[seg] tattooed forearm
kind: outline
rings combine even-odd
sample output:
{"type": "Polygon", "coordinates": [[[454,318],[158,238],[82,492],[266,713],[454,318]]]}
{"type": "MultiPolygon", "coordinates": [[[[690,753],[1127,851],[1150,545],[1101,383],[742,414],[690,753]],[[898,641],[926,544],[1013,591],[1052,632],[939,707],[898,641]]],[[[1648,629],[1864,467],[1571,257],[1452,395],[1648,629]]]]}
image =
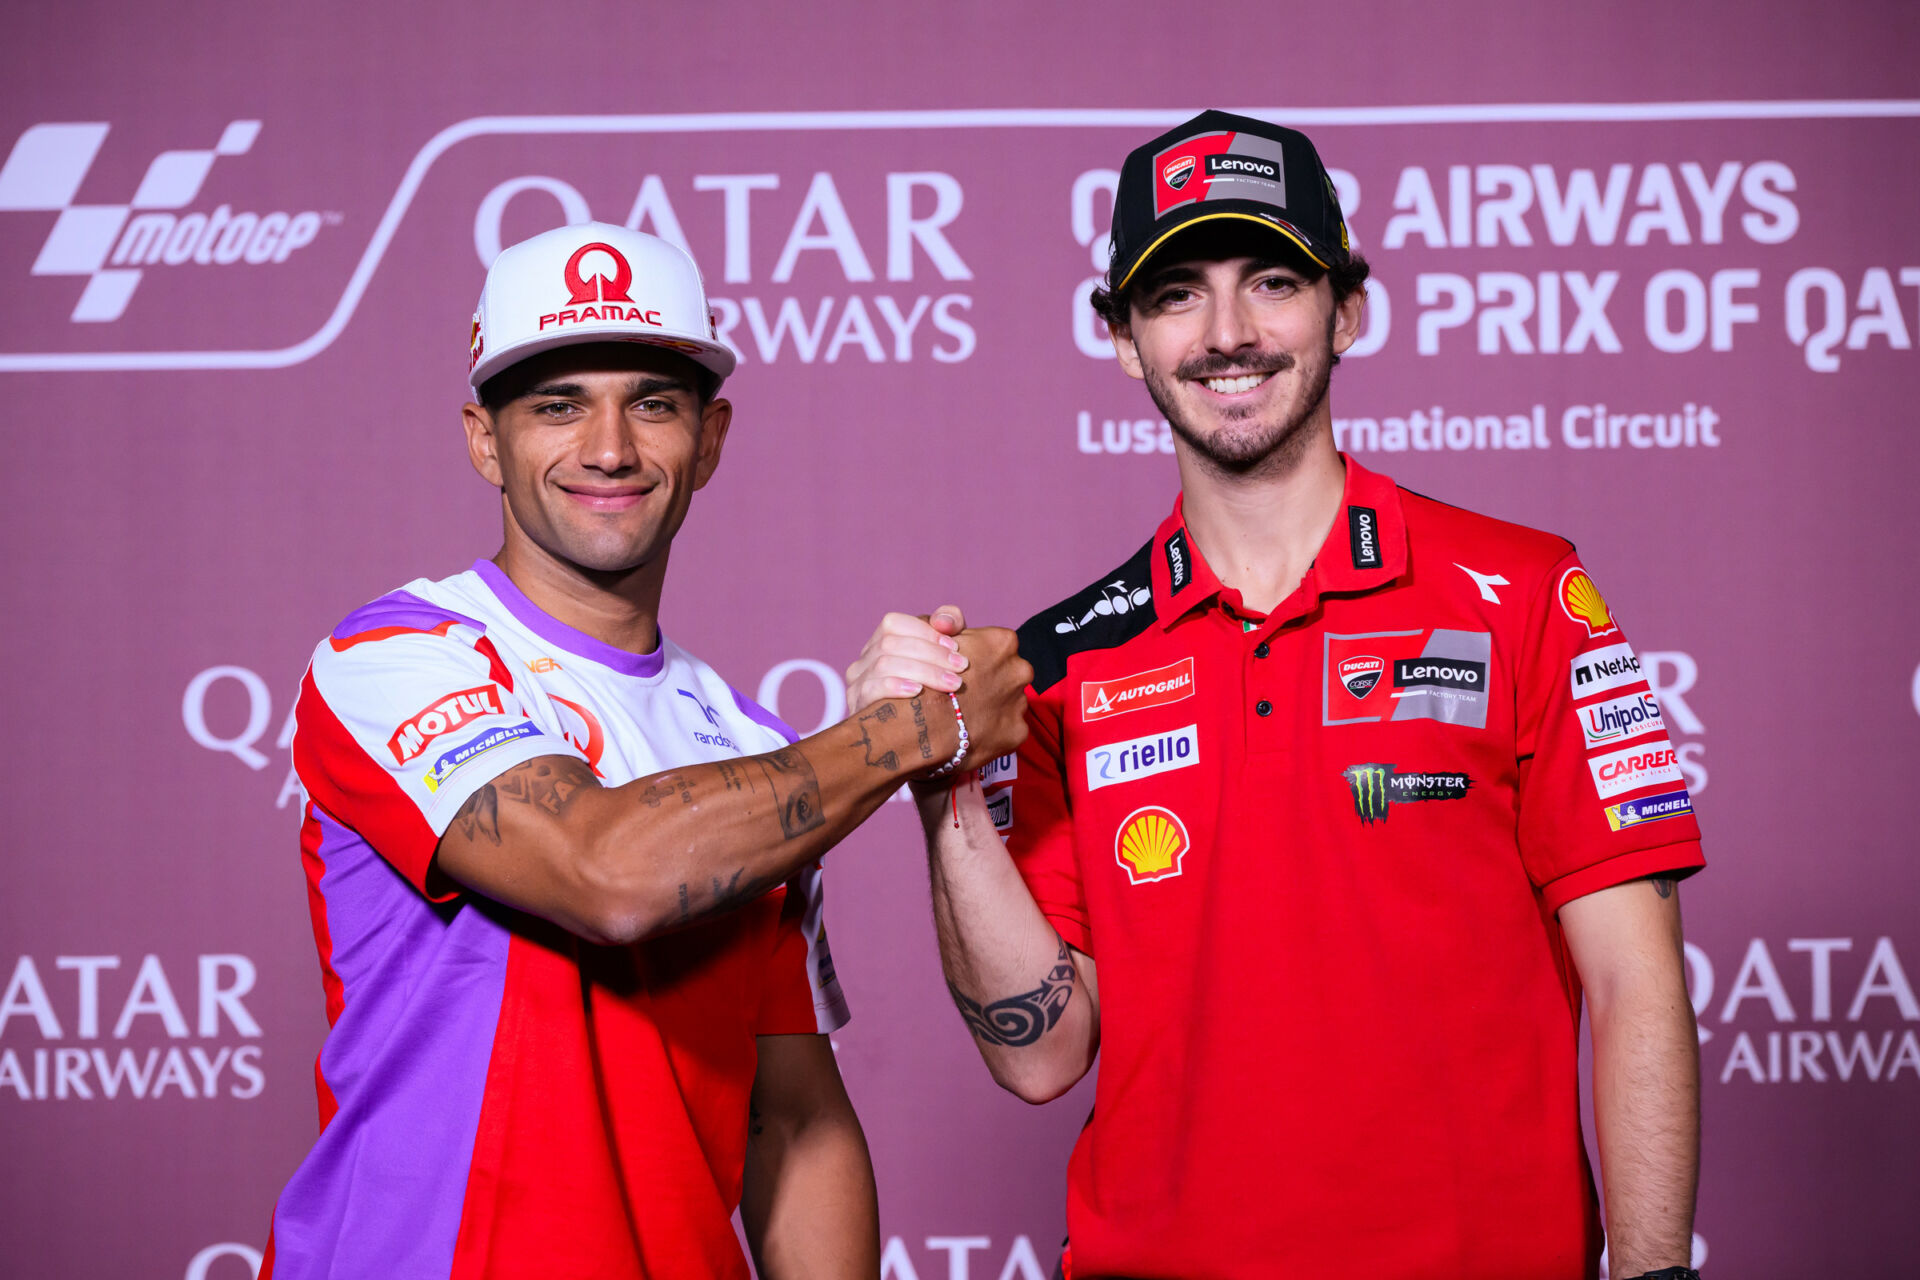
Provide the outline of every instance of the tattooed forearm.
{"type": "Polygon", "coordinates": [[[784,838],[791,840],[825,825],[826,820],[817,778],[811,765],[799,750],[789,747],[751,758],[764,775],[774,795],[784,838]]]}
{"type": "Polygon", "coordinates": [[[897,713],[890,703],[884,702],[857,717],[856,724],[861,734],[861,745],[866,766],[891,771],[898,769],[898,753],[891,749],[876,754],[876,748],[869,730],[869,724],[884,724],[894,719],[897,713]]]}
{"type": "Polygon", "coordinates": [[[723,760],[716,763],[715,767],[727,789],[736,793],[753,789],[751,779],[733,762],[723,760]]]}
{"type": "Polygon", "coordinates": [[[909,704],[917,735],[917,744],[922,760],[929,760],[933,758],[930,727],[923,706],[922,699],[917,697],[910,700],[909,704]]]}
{"type": "Polygon", "coordinates": [[[682,805],[693,803],[694,797],[690,784],[680,774],[668,772],[648,782],[641,792],[638,799],[650,808],[658,809],[666,800],[677,798],[682,805]]]}
{"type": "Polygon", "coordinates": [[[984,1005],[970,998],[949,981],[950,993],[973,1035],[985,1043],[1010,1047],[1030,1045],[1058,1023],[1070,1001],[1076,975],[1066,944],[1062,941],[1056,962],[1041,985],[1034,990],[984,1005]]]}
{"type": "Polygon", "coordinates": [[[746,877],[745,868],[738,868],[724,881],[717,875],[709,877],[709,885],[703,898],[699,889],[684,882],[678,886],[679,921],[683,923],[729,910],[763,895],[780,882],[779,876],[746,877]]]}

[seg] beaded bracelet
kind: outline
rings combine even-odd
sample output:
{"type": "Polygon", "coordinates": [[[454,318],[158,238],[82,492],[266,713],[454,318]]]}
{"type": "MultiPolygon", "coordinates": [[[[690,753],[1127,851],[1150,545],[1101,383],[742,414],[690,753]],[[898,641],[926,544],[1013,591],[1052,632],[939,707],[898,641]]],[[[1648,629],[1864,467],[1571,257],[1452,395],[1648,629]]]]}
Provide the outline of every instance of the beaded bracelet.
{"type": "Polygon", "coordinates": [[[968,754],[970,743],[967,725],[956,694],[948,693],[958,728],[958,749],[952,758],[938,769],[928,775],[929,779],[945,777],[958,769],[968,754]]]}

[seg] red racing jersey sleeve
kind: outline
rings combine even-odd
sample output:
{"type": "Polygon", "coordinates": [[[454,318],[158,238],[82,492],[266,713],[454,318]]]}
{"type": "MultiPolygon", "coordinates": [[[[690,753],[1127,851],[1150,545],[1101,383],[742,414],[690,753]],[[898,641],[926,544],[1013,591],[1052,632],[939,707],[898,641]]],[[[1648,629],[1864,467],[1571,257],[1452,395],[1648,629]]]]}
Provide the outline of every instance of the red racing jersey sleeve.
{"type": "Polygon", "coordinates": [[[1518,818],[1519,849],[1528,874],[1553,912],[1572,899],[1630,880],[1655,875],[1686,876],[1704,865],[1699,831],[1674,744],[1639,659],[1579,557],[1570,551],[1553,566],[1531,600],[1516,676],[1516,746],[1520,767],[1518,818]]]}
{"type": "Polygon", "coordinates": [[[1096,953],[1075,845],[1063,750],[1063,712],[1060,700],[1066,684],[1061,681],[1042,693],[1029,689],[1026,719],[1030,733],[1014,757],[982,774],[989,809],[1006,838],[1008,851],[1037,905],[1069,945],[1089,956],[1096,953]]]}
{"type": "Polygon", "coordinates": [[[562,754],[585,758],[572,744],[543,730],[527,714],[515,691],[513,674],[486,637],[484,624],[405,592],[395,592],[352,613],[316,650],[297,701],[293,757],[296,770],[310,797],[335,821],[357,833],[422,893],[439,901],[457,896],[457,886],[428,874],[439,839],[469,796],[507,769],[538,756],[562,754]]]}

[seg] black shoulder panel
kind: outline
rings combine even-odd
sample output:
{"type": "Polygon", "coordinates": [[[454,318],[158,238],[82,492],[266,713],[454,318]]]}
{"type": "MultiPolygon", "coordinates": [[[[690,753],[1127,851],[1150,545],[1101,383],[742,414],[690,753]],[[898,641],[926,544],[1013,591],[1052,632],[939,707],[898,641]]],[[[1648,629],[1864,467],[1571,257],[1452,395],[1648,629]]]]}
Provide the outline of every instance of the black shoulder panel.
{"type": "Polygon", "coordinates": [[[1118,647],[1142,632],[1156,618],[1150,568],[1153,543],[1151,539],[1126,562],[1080,592],[1030,618],[1018,630],[1019,652],[1034,668],[1033,690],[1042,693],[1065,677],[1069,657],[1074,653],[1118,647]]]}

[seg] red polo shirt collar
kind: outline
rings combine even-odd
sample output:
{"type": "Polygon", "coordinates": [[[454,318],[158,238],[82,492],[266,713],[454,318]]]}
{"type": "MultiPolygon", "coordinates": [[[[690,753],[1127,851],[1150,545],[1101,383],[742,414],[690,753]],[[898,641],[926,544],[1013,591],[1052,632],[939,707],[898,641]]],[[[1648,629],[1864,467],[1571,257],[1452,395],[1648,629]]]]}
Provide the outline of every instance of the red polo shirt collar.
{"type": "MultiPolygon", "coordinates": [[[[1391,583],[1405,572],[1407,561],[1406,527],[1397,487],[1390,478],[1371,472],[1343,454],[1346,476],[1341,508],[1310,570],[1297,589],[1267,620],[1301,616],[1325,594],[1361,594],[1391,583]]],[[[1157,623],[1164,630],[1195,610],[1216,600],[1240,617],[1261,621],[1242,607],[1238,591],[1223,585],[1199,552],[1185,525],[1182,494],[1156,533],[1151,568],[1157,623]]]]}

